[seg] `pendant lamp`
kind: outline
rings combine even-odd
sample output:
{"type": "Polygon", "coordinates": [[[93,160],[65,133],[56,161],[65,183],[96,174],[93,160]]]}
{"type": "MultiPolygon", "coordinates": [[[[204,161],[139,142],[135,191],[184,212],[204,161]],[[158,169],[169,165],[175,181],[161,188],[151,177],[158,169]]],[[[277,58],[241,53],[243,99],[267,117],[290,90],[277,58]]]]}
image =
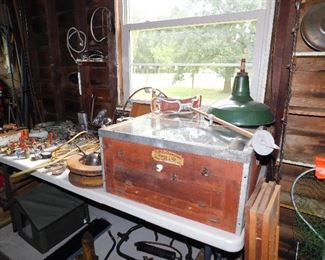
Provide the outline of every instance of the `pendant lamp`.
{"type": "Polygon", "coordinates": [[[256,102],[250,97],[249,80],[248,74],[245,70],[245,59],[242,59],[241,62],[240,70],[237,74],[234,80],[232,92],[231,96],[225,101],[218,102],[211,105],[207,112],[217,117],[235,125],[245,127],[255,127],[263,125],[267,125],[272,124],[274,120],[270,108],[266,105],[262,103],[256,102]]]}

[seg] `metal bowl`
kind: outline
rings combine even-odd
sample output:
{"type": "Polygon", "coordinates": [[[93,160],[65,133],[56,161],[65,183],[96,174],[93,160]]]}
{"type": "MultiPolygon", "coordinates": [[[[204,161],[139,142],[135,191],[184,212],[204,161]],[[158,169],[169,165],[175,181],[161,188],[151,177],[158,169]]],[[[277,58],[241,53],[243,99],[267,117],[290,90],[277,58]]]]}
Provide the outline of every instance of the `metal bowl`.
{"type": "Polygon", "coordinates": [[[101,165],[101,158],[100,153],[96,152],[92,153],[91,153],[87,155],[86,155],[84,163],[86,164],[84,165],[89,165],[94,166],[101,165]]]}

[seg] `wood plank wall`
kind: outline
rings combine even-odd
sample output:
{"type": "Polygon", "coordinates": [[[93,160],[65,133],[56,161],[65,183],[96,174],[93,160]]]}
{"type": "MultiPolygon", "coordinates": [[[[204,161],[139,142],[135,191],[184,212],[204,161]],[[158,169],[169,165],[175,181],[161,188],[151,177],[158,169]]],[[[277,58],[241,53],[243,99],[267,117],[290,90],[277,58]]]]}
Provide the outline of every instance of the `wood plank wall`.
{"type": "MultiPolygon", "coordinates": [[[[289,259],[293,258],[296,250],[295,231],[295,213],[292,207],[290,196],[290,192],[293,182],[298,175],[309,168],[301,166],[305,164],[310,165],[314,164],[314,159],[316,155],[321,155],[325,156],[325,84],[325,56],[315,57],[311,56],[303,57],[298,54],[302,52],[309,52],[314,55],[315,51],[306,44],[302,38],[300,31],[301,20],[310,7],[324,1],[314,0],[306,0],[301,2],[300,10],[298,14],[299,20],[297,26],[296,42],[294,50],[295,54],[290,65],[292,69],[291,80],[288,80],[287,87],[289,95],[285,102],[289,102],[283,116],[284,122],[282,122],[284,128],[283,143],[283,161],[280,166],[279,176],[281,187],[281,204],[282,206],[280,220],[281,225],[280,232],[280,257],[284,259],[289,259]]],[[[305,185],[312,185],[306,188],[306,196],[311,197],[314,192],[313,181],[305,185]]],[[[314,198],[318,204],[324,203],[325,197],[318,194],[314,198]]]]}
{"type": "MultiPolygon", "coordinates": [[[[114,0],[78,0],[74,1],[56,0],[30,0],[25,2],[30,23],[30,35],[31,47],[33,55],[33,75],[32,79],[38,93],[39,100],[42,107],[43,121],[60,120],[69,120],[77,121],[77,112],[84,110],[90,117],[92,97],[93,95],[95,101],[94,106],[94,116],[102,109],[107,109],[110,116],[112,117],[116,106],[117,98],[117,83],[114,28],[108,34],[108,39],[100,43],[94,41],[90,33],[90,21],[93,11],[98,7],[107,7],[112,13],[114,19],[114,0]],[[77,65],[70,56],[66,46],[66,36],[67,32],[70,27],[74,27],[86,33],[87,37],[87,50],[100,50],[107,58],[106,62],[100,63],[83,63],[80,67],[83,92],[82,96],[79,95],[78,84],[69,79],[70,75],[78,71],[77,65]]],[[[96,15],[94,21],[95,26],[101,24],[100,18],[102,13],[99,11],[96,15]]],[[[100,28],[96,27],[94,31],[101,39],[100,28]]]]}

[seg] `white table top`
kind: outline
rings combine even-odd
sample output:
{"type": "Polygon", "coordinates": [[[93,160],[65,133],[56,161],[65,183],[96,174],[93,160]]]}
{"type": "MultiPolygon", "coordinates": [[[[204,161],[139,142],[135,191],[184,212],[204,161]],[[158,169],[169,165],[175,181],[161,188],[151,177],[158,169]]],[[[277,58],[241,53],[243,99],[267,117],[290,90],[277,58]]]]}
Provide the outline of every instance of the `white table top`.
{"type": "MultiPolygon", "coordinates": [[[[244,245],[244,230],[239,236],[189,219],[182,217],[127,199],[111,194],[106,192],[104,188],[82,188],[72,185],[68,179],[68,169],[61,175],[57,176],[53,176],[43,170],[39,170],[32,173],[33,176],[58,186],[69,191],[94,201],[111,207],[166,229],[191,238],[206,244],[223,250],[229,252],[236,252],[241,250],[244,245]]],[[[45,162],[45,160],[33,161],[26,159],[18,159],[12,156],[6,156],[0,155],[0,162],[21,170],[27,169],[45,162]]]]}

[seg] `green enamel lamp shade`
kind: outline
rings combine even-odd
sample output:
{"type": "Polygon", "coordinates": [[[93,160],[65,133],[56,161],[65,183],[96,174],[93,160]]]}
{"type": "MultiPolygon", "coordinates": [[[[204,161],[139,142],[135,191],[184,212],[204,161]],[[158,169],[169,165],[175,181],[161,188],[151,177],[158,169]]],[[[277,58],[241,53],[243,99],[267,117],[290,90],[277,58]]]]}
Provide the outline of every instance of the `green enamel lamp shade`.
{"type": "Polygon", "coordinates": [[[256,102],[252,99],[250,95],[249,84],[249,79],[248,75],[245,71],[245,61],[242,61],[241,70],[237,74],[234,80],[234,82],[231,96],[225,101],[219,102],[212,104],[208,111],[208,113],[235,125],[240,126],[251,127],[263,125],[267,125],[272,124],[274,120],[270,108],[266,105],[262,103],[256,102]]]}

